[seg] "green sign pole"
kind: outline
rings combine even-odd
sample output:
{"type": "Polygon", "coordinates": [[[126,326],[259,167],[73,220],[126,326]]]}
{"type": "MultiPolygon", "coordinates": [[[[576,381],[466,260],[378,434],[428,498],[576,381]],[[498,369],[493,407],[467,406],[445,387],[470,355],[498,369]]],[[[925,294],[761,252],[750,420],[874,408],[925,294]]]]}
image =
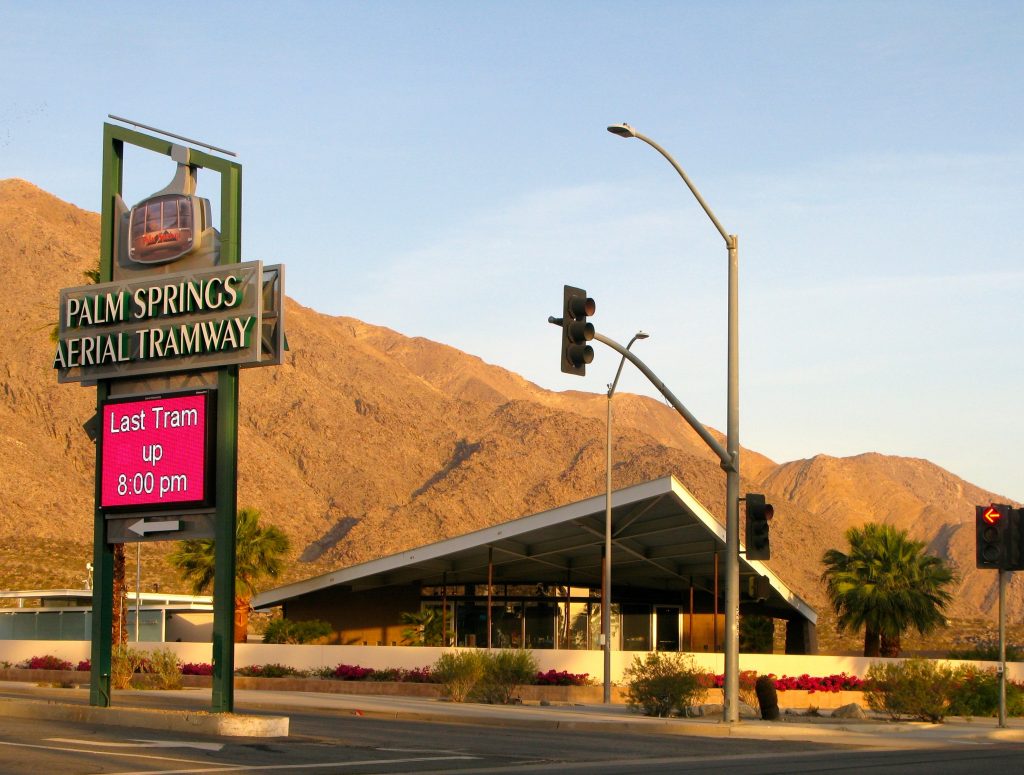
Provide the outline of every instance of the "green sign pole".
{"type": "MultiPolygon", "coordinates": [[[[235,561],[235,523],[237,507],[237,456],[238,366],[228,366],[217,369],[217,443],[214,608],[212,711],[233,712],[235,561]]],[[[108,540],[106,519],[101,507],[101,459],[97,445],[94,536],[94,573],[90,705],[105,707],[110,706],[110,687],[113,605],[113,552],[108,540]]],[[[115,200],[122,192],[124,142],[171,157],[173,143],[116,125],[104,124],[103,171],[101,226],[100,282],[111,282],[116,246],[115,200]]],[[[189,165],[218,172],[221,176],[220,264],[240,263],[241,211],[241,164],[189,148],[189,165]]],[[[97,382],[97,412],[101,414],[102,407],[110,392],[110,379],[97,382]]]]}
{"type": "MultiPolygon", "coordinates": [[[[216,489],[214,611],[213,642],[212,712],[232,712],[234,705],[233,681],[234,665],[234,649],[235,587],[237,488],[238,366],[229,366],[218,369],[216,454],[217,458],[216,489]]],[[[240,262],[241,184],[241,166],[231,165],[221,173],[221,262],[229,264],[240,262]]]]}
{"type": "MultiPolygon", "coordinates": [[[[94,512],[93,609],[91,625],[91,651],[90,702],[91,706],[106,707],[110,706],[113,605],[113,550],[107,539],[107,525],[101,507],[100,447],[97,443],[94,512]]],[[[115,245],[115,197],[121,192],[123,177],[123,142],[114,135],[112,126],[105,124],[102,159],[103,172],[102,183],[100,263],[99,282],[109,282],[112,278],[113,256],[115,245]]],[[[109,382],[101,379],[97,384],[97,415],[101,416],[103,403],[108,398],[109,382]]]]}

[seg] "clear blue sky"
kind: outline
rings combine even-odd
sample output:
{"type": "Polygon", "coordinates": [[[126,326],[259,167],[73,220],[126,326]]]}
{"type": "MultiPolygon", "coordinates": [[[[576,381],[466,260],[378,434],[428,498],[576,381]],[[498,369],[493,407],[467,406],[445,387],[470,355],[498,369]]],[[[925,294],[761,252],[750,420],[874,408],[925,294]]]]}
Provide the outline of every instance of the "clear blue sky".
{"type": "MultiPolygon", "coordinates": [[[[725,430],[725,253],[723,241],[669,165],[651,147],[607,134],[606,125],[626,121],[664,145],[686,169],[728,230],[740,235],[742,443],[777,460],[872,451],[928,458],[970,481],[1012,498],[1024,499],[1024,239],[1024,114],[1024,4],[1017,2],[680,2],[97,3],[0,1],[0,177],[22,177],[84,208],[98,211],[102,123],[109,112],[237,151],[244,166],[243,256],[287,264],[288,293],[305,305],[450,344],[550,388],[602,392],[619,358],[602,347],[584,379],[563,376],[558,369],[558,332],[545,318],[559,312],[563,283],[584,286],[598,301],[597,330],[624,342],[640,327],[652,333],[636,351],[704,422],[725,430]]],[[[129,157],[126,199],[139,199],[168,182],[171,169],[141,153],[129,157]]],[[[620,389],[654,394],[641,376],[628,369],[620,389]]]]}

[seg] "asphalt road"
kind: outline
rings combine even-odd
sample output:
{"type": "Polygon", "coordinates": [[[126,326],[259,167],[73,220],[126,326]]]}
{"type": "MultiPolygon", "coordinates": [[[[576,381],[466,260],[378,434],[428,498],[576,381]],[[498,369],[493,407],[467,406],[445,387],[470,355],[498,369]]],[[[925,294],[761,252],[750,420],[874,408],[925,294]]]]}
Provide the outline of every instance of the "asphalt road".
{"type": "Polygon", "coordinates": [[[73,722],[45,722],[0,718],[0,773],[110,773],[206,773],[229,772],[370,773],[630,773],[727,772],[733,775],[777,773],[943,773],[1016,772],[1024,770],[1024,745],[967,745],[929,750],[869,751],[815,743],[627,734],[604,735],[568,730],[512,729],[378,719],[326,712],[291,713],[291,737],[284,739],[213,738],[73,722]]]}

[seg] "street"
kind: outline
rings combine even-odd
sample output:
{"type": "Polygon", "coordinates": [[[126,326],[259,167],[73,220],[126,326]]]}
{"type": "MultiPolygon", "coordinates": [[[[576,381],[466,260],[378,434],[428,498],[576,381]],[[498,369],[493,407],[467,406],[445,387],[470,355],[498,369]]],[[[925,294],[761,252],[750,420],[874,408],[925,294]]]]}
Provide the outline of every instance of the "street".
{"type": "Polygon", "coordinates": [[[4,718],[0,722],[0,770],[4,773],[186,773],[295,771],[313,773],[407,773],[592,772],[596,773],[673,772],[786,773],[809,772],[950,773],[1005,772],[1018,768],[1024,745],[971,745],[923,750],[856,750],[850,747],[793,741],[762,741],[715,737],[589,733],[570,730],[545,730],[388,720],[321,711],[291,713],[291,737],[284,739],[215,738],[72,722],[44,722],[4,718]]]}

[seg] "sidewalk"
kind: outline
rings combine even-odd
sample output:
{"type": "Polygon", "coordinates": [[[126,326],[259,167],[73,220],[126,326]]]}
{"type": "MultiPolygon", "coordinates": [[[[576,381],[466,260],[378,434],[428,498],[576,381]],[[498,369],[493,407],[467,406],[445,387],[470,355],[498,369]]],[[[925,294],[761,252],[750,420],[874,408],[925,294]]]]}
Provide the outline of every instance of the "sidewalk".
{"type": "Polygon", "coordinates": [[[203,732],[216,735],[262,737],[287,736],[287,712],[321,712],[416,721],[491,725],[514,728],[564,729],[603,733],[663,734],[772,740],[792,740],[882,748],[909,748],[1024,741],[1024,719],[1010,719],[1008,728],[1000,729],[994,719],[949,719],[943,724],[865,720],[834,720],[827,717],[785,716],[777,722],[745,719],[736,724],[726,724],[716,719],[663,719],[644,717],[621,705],[506,706],[448,702],[425,698],[250,690],[236,690],[234,714],[210,714],[210,690],[186,689],[173,691],[125,690],[114,693],[112,708],[90,708],[87,689],[47,689],[20,682],[0,682],[0,716],[91,721],[102,718],[104,723],[176,731],[203,732]]]}

